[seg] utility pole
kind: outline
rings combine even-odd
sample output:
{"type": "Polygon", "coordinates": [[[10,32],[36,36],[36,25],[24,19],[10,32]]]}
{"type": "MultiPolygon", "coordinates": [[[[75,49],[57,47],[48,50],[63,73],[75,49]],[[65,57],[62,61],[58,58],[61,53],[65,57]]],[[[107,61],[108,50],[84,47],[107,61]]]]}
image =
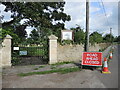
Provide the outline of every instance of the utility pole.
{"type": "Polygon", "coordinates": [[[86,0],[86,30],[85,43],[85,50],[86,52],[89,51],[89,0],[86,0]]]}
{"type": "Polygon", "coordinates": [[[112,45],[112,28],[110,28],[110,39],[112,45]]]}

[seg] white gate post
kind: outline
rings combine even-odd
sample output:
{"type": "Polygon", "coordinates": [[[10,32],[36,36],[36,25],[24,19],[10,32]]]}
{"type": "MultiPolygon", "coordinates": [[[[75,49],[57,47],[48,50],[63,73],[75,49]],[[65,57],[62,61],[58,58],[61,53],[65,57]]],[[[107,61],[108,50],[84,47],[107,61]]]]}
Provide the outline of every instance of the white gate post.
{"type": "Polygon", "coordinates": [[[54,35],[50,35],[52,36],[49,36],[49,64],[53,64],[57,63],[57,39],[59,38],[54,35]]]}
{"type": "Polygon", "coordinates": [[[3,45],[2,50],[2,64],[3,68],[5,66],[11,66],[11,41],[12,37],[9,35],[7,35],[4,40],[2,44],[3,45]]]}

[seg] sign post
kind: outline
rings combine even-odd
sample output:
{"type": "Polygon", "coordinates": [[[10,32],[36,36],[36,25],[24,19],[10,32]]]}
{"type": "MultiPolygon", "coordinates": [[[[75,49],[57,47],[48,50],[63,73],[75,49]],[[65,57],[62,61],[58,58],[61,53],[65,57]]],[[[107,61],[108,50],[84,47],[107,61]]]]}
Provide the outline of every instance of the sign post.
{"type": "Polygon", "coordinates": [[[95,66],[102,66],[102,52],[83,52],[82,57],[82,65],[95,66]]]}

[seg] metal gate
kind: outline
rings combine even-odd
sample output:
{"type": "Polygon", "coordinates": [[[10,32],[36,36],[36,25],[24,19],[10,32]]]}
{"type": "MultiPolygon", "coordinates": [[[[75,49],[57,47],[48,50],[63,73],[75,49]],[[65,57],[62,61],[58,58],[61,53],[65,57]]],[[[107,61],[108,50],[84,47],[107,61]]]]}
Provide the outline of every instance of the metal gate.
{"type": "Polygon", "coordinates": [[[49,57],[48,52],[48,40],[45,40],[44,43],[39,42],[39,44],[37,43],[38,44],[33,44],[29,45],[29,44],[24,45],[26,44],[12,45],[12,65],[32,65],[43,64],[47,64],[48,62],[48,55],[49,57]]]}

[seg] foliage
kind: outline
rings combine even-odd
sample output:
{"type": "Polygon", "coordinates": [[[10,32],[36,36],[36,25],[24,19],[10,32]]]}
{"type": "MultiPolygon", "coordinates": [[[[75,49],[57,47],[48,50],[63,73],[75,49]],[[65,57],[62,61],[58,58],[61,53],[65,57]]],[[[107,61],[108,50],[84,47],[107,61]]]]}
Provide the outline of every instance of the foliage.
{"type": "Polygon", "coordinates": [[[102,43],[103,39],[102,34],[99,33],[95,31],[96,32],[91,33],[90,38],[90,42],[92,45],[96,43],[102,43]]]}
{"type": "Polygon", "coordinates": [[[25,48],[20,47],[20,51],[27,51],[27,55],[25,56],[41,56],[46,55],[45,50],[44,51],[43,47],[37,47],[39,46],[35,47],[23,47],[25,48]]]}
{"type": "Polygon", "coordinates": [[[120,44],[120,34],[117,38],[117,40],[120,44]]]}
{"type": "Polygon", "coordinates": [[[40,68],[34,68],[34,70],[38,70],[40,68]]]}
{"type": "Polygon", "coordinates": [[[34,68],[34,70],[38,70],[45,67],[45,65],[40,65],[38,68],[34,68]]]}
{"type": "Polygon", "coordinates": [[[103,38],[104,42],[113,42],[114,40],[114,36],[111,34],[106,34],[103,38]]]}
{"type": "Polygon", "coordinates": [[[27,33],[25,29],[26,29],[26,25],[20,25],[16,27],[14,31],[15,35],[16,33],[22,42],[23,41],[26,39],[27,35],[27,33]]]}
{"type": "Polygon", "coordinates": [[[30,44],[34,44],[34,43],[38,44],[39,42],[38,43],[39,38],[39,34],[37,30],[33,29],[35,30],[32,30],[30,35],[31,37],[27,39],[28,43],[30,44]]]}
{"type": "Polygon", "coordinates": [[[73,41],[71,40],[63,40],[61,43],[61,45],[66,45],[73,44],[73,41]]]}
{"type": "MultiPolygon", "coordinates": [[[[10,25],[6,23],[9,23],[9,22],[4,22],[4,23],[2,23],[2,27],[5,30],[9,31],[10,33],[13,33],[16,34],[20,40],[19,40],[17,43],[19,43],[19,41],[23,42],[22,41],[25,41],[25,39],[27,37],[27,33],[26,30],[25,30],[27,26],[26,25],[20,25],[20,23],[18,23],[16,24],[16,22],[13,23],[11,24],[10,25]],[[7,25],[6,24],[7,24],[7,25]]],[[[14,38],[13,39],[14,40],[14,38]]]]}
{"type": "MultiPolygon", "coordinates": [[[[9,11],[13,12],[12,16],[10,17],[15,18],[17,18],[17,20],[20,20],[24,18],[29,20],[24,23],[27,24],[31,26],[35,26],[35,27],[39,25],[41,26],[39,27],[46,27],[47,24],[47,27],[51,27],[52,23],[52,20],[56,21],[57,20],[62,20],[64,23],[67,19],[68,22],[70,20],[70,16],[65,14],[63,11],[64,10],[63,6],[64,7],[65,2],[5,2],[1,3],[4,4],[6,6],[5,11],[9,11]],[[17,12],[17,16],[16,14],[17,12]]],[[[60,22],[59,23],[60,25],[60,22]]]]}
{"type": "Polygon", "coordinates": [[[61,32],[62,28],[59,27],[58,29],[54,30],[53,30],[52,34],[53,34],[58,37],[58,41],[60,44],[61,40],[61,32]]]}
{"type": "Polygon", "coordinates": [[[50,68],[52,69],[56,69],[57,66],[52,65],[50,68]]]}
{"type": "Polygon", "coordinates": [[[19,39],[18,35],[17,35],[12,31],[14,30],[10,28],[6,30],[7,29],[0,28],[0,40],[2,43],[3,39],[7,36],[5,35],[10,35],[14,41],[15,42],[13,43],[20,42],[20,37],[19,39]]]}
{"type": "Polygon", "coordinates": [[[20,64],[20,58],[17,58],[20,56],[18,51],[12,53],[12,58],[11,62],[13,66],[16,65],[20,64]]]}
{"type": "Polygon", "coordinates": [[[116,42],[120,43],[120,34],[118,37],[117,35],[114,39],[114,42],[116,42]]]}
{"type": "Polygon", "coordinates": [[[75,27],[77,28],[71,28],[72,31],[73,29],[74,35],[74,43],[77,44],[81,44],[82,42],[82,45],[85,41],[85,31],[84,33],[83,28],[82,30],[80,26],[75,27]]]}
{"type": "Polygon", "coordinates": [[[85,41],[85,33],[81,30],[75,33],[75,38],[74,36],[75,40],[74,38],[76,44],[77,42],[78,44],[82,43],[82,45],[85,41]]]}
{"type": "Polygon", "coordinates": [[[45,66],[46,65],[43,65],[39,66],[39,68],[44,68],[45,66]]]}
{"type": "MultiPolygon", "coordinates": [[[[70,16],[65,13],[64,12],[64,6],[65,2],[2,2],[2,5],[3,3],[6,7],[5,10],[6,12],[10,11],[12,12],[11,17],[14,20],[12,20],[8,22],[4,22],[3,24],[3,28],[7,27],[11,27],[15,29],[17,31],[15,31],[20,38],[25,37],[26,37],[26,33],[25,30],[26,26],[31,26],[37,28],[39,26],[40,31],[42,36],[44,36],[44,38],[45,38],[52,33],[59,37],[59,31],[57,34],[57,31],[61,30],[59,29],[64,29],[64,22],[66,21],[70,21],[70,16]],[[21,25],[20,22],[22,20],[25,19],[27,20],[21,25]],[[22,32],[22,36],[21,34],[22,32]]],[[[33,38],[34,32],[31,33],[33,34],[31,38],[32,40],[33,38]]],[[[28,42],[29,41],[31,43],[29,38],[28,42]]]]}

